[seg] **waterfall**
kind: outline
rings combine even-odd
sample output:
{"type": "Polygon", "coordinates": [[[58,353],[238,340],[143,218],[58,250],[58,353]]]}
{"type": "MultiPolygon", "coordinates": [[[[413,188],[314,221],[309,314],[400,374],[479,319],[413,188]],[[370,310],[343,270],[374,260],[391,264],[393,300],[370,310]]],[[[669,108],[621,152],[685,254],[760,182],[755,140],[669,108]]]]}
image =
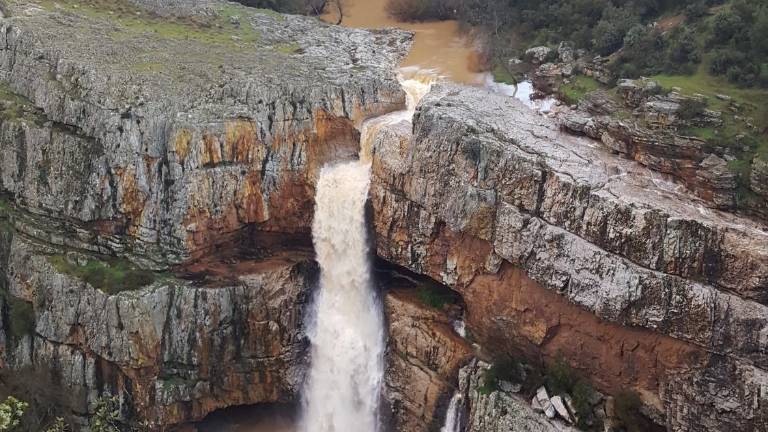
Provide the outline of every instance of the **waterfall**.
{"type": "Polygon", "coordinates": [[[461,428],[461,420],[463,398],[462,394],[456,391],[450,401],[448,409],[446,413],[446,417],[444,425],[441,429],[441,432],[460,432],[461,428]]]}
{"type": "Polygon", "coordinates": [[[311,365],[303,393],[303,409],[299,430],[303,432],[376,432],[379,428],[379,401],[383,379],[385,340],[382,305],[373,288],[370,278],[370,267],[365,215],[365,208],[370,180],[371,151],[376,133],[384,125],[410,120],[420,98],[427,93],[435,76],[414,70],[402,70],[399,79],[407,95],[407,109],[368,120],[362,126],[360,160],[326,166],[321,170],[316,189],[315,212],[312,230],[314,247],[321,270],[320,286],[313,303],[307,331],[311,346],[311,365]]]}
{"type": "Polygon", "coordinates": [[[320,289],[314,302],[314,316],[308,331],[311,344],[311,366],[304,396],[304,411],[300,430],[306,432],[344,432],[348,431],[375,432],[378,428],[378,406],[383,373],[384,335],[383,320],[380,302],[372,289],[365,220],[365,206],[368,192],[370,164],[356,161],[323,167],[317,185],[313,235],[314,246],[321,269],[320,289]]]}

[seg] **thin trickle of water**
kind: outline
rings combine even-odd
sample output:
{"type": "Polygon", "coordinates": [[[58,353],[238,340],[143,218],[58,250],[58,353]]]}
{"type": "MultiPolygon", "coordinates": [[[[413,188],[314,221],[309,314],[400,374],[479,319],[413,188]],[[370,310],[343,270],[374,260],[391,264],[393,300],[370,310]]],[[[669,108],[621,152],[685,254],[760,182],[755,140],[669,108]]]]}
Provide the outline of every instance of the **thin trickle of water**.
{"type": "Polygon", "coordinates": [[[322,168],[317,186],[315,215],[313,225],[313,240],[321,270],[320,288],[314,303],[314,316],[309,324],[308,334],[311,344],[311,366],[304,396],[304,409],[300,430],[306,432],[345,432],[349,431],[374,432],[378,429],[378,406],[383,374],[384,332],[381,304],[371,285],[365,219],[365,206],[368,195],[370,164],[355,161],[322,168]]]}
{"type": "Polygon", "coordinates": [[[460,337],[465,338],[466,338],[466,325],[464,321],[460,319],[452,322],[452,325],[454,330],[460,337]]]}
{"type": "Polygon", "coordinates": [[[461,430],[463,397],[461,393],[455,392],[449,404],[444,425],[441,429],[441,432],[460,432],[461,430]]]}

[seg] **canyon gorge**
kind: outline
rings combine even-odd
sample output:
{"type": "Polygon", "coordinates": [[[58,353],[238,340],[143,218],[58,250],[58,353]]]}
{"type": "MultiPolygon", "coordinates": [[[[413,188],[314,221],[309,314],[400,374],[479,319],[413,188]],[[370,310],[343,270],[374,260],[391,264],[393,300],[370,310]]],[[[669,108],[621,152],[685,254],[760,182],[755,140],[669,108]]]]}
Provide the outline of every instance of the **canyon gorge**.
{"type": "Polygon", "coordinates": [[[768,432],[768,218],[722,208],[715,197],[670,174],[670,158],[691,172],[697,169],[650,139],[621,152],[610,132],[631,127],[544,116],[516,98],[487,86],[487,78],[465,68],[471,49],[453,40],[461,60],[447,59],[438,72],[419,69],[433,48],[419,40],[420,28],[361,29],[351,17],[344,26],[212,0],[6,0],[0,8],[0,244],[0,394],[28,401],[27,430],[43,431],[60,416],[75,430],[87,430],[101,397],[116,396],[121,428],[158,431],[472,431],[536,431],[607,430],[629,393],[648,430],[768,432]],[[595,422],[581,425],[564,391],[544,398],[568,407],[557,421],[536,401],[558,364],[590,384],[587,410],[595,422]],[[232,426],[233,417],[256,426],[232,426]]]}

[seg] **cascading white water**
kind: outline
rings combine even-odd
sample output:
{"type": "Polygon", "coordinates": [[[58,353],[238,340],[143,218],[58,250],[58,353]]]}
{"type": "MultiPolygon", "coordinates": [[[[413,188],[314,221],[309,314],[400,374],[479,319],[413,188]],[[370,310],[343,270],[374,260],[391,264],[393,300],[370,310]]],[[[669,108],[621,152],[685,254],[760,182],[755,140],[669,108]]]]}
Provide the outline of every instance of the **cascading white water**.
{"type": "Polygon", "coordinates": [[[314,245],[321,270],[320,289],[314,302],[314,316],[308,330],[311,343],[311,366],[304,396],[305,404],[300,431],[309,432],[344,432],[348,431],[375,432],[378,428],[378,408],[383,369],[384,335],[381,307],[371,285],[365,219],[365,206],[368,192],[370,164],[355,161],[322,168],[317,186],[313,234],[314,245]]]}
{"type": "Polygon", "coordinates": [[[415,71],[403,71],[399,78],[408,96],[406,110],[389,114],[366,121],[361,132],[361,160],[323,167],[316,188],[313,240],[321,272],[320,288],[314,301],[307,332],[311,343],[311,365],[303,396],[303,409],[300,425],[301,432],[376,432],[379,427],[378,409],[383,377],[385,340],[382,306],[372,287],[366,234],[365,213],[370,177],[372,138],[383,125],[411,119],[417,103],[428,90],[436,76],[415,71]]]}
{"type": "Polygon", "coordinates": [[[461,393],[456,392],[451,399],[448,408],[444,425],[441,429],[441,432],[460,432],[461,428],[461,418],[463,397],[461,393]]]}

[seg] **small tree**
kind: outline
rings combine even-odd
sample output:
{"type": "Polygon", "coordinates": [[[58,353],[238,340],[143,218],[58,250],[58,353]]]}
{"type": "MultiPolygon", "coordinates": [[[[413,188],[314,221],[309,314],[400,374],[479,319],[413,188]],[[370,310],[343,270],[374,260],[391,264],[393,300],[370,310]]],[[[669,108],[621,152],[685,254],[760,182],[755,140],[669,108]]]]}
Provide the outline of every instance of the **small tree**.
{"type": "Polygon", "coordinates": [[[16,428],[19,424],[24,412],[28,406],[28,403],[19,400],[9,395],[0,405],[0,431],[10,431],[16,428]]]}
{"type": "Polygon", "coordinates": [[[120,432],[119,426],[119,419],[120,415],[119,406],[119,400],[117,396],[105,396],[100,398],[96,401],[96,405],[93,417],[91,419],[91,430],[94,432],[120,432]]]}
{"type": "Polygon", "coordinates": [[[67,424],[65,423],[63,418],[59,417],[54,422],[46,431],[47,432],[69,432],[69,428],[67,424]]]}

